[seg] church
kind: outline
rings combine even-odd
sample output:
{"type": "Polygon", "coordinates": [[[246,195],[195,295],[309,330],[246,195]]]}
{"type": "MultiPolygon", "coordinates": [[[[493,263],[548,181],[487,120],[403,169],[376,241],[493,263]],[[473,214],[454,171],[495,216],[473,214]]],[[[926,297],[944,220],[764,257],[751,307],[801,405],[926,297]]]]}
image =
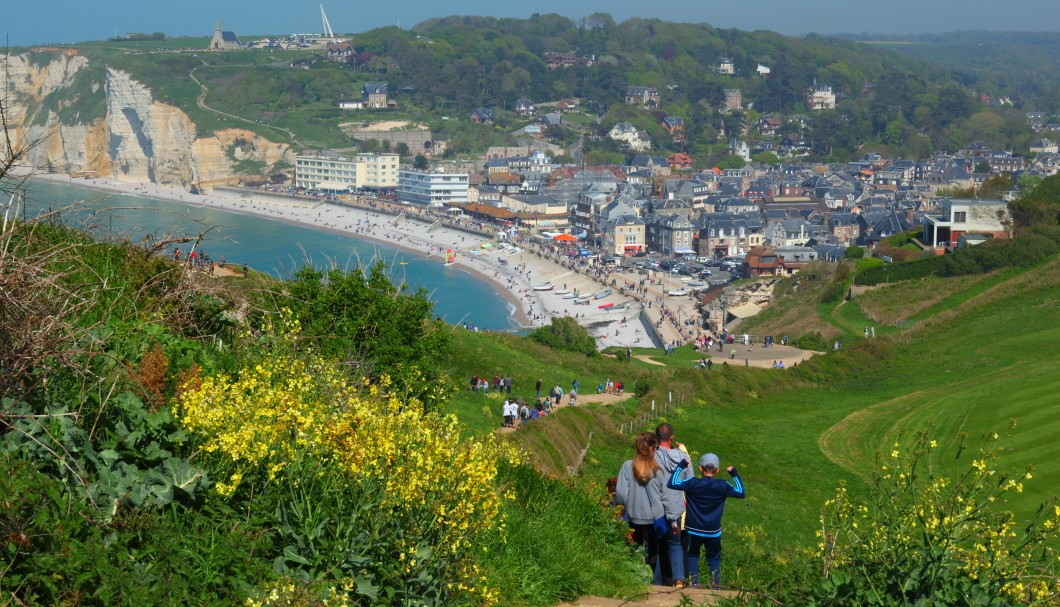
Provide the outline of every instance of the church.
{"type": "Polygon", "coordinates": [[[229,50],[240,49],[242,45],[235,33],[230,31],[222,31],[219,19],[216,24],[216,29],[209,48],[212,50],[229,50]]]}

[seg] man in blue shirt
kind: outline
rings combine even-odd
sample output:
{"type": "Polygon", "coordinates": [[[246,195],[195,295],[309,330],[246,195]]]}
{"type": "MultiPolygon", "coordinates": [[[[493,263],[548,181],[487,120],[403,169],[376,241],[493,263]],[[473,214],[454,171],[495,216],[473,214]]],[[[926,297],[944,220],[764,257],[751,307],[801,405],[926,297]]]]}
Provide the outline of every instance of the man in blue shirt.
{"type": "Polygon", "coordinates": [[[703,478],[682,478],[684,469],[690,464],[684,459],[673,472],[667,484],[668,488],[684,491],[686,499],[686,512],[685,527],[689,536],[688,559],[691,582],[694,588],[699,586],[699,556],[701,547],[706,546],[706,556],[714,587],[720,586],[721,538],[721,522],[726,500],[731,497],[741,499],[747,497],[738,472],[734,466],[727,467],[727,471],[733,479],[732,483],[714,477],[721,467],[717,454],[709,453],[700,457],[699,464],[703,478]]]}

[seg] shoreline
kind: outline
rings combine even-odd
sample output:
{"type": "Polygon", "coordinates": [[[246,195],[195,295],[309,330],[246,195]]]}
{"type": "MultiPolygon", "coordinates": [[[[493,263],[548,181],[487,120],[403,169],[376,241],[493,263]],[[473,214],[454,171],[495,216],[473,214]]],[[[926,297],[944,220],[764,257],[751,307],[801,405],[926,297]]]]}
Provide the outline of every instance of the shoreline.
{"type": "MultiPolygon", "coordinates": [[[[391,215],[384,209],[374,210],[330,201],[282,197],[264,191],[260,197],[249,191],[243,197],[228,191],[216,190],[209,194],[193,194],[178,187],[156,184],[124,182],[105,178],[75,178],[65,174],[31,173],[24,169],[12,175],[109,194],[123,194],[261,217],[286,223],[363,239],[441,262],[447,248],[452,248],[456,256],[456,268],[489,285],[505,304],[515,330],[535,328],[549,324],[554,317],[573,316],[597,339],[598,347],[619,346],[649,347],[653,345],[641,315],[642,299],[615,292],[604,301],[602,292],[607,281],[599,277],[591,277],[554,259],[554,252],[539,249],[529,241],[516,239],[512,242],[522,250],[510,255],[492,246],[497,242],[474,231],[464,231],[448,225],[434,225],[419,207],[411,207],[400,215],[391,215]],[[595,291],[601,298],[591,299],[580,307],[562,295],[565,290],[587,294],[595,291]],[[547,282],[554,283],[553,291],[541,291],[533,288],[547,282]]],[[[492,225],[478,228],[493,230],[492,225]]]]}

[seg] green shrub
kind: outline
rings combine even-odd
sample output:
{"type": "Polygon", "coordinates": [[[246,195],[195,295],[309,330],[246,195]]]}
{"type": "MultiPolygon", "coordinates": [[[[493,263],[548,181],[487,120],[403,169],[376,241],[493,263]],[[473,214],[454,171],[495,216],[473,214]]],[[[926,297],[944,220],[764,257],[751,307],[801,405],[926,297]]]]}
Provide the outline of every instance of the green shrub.
{"type": "Polygon", "coordinates": [[[796,338],[792,341],[792,345],[801,349],[815,351],[828,351],[830,346],[820,332],[815,332],[811,333],[806,333],[796,338]]]}
{"type": "Polygon", "coordinates": [[[549,325],[537,328],[527,336],[538,343],[555,350],[577,352],[592,356],[597,353],[596,341],[573,317],[566,316],[562,317],[554,317],[549,325]]]}
{"type": "MultiPolygon", "coordinates": [[[[1030,469],[1014,473],[994,469],[998,459],[997,434],[985,435],[977,455],[964,472],[953,478],[940,474],[927,462],[937,443],[920,432],[906,446],[896,442],[889,454],[878,454],[868,500],[864,502],[851,498],[843,484],[825,504],[819,536],[824,578],[813,588],[811,604],[837,606],[886,605],[955,605],[998,606],[1017,604],[1055,604],[1060,595],[1060,563],[1050,543],[1057,538],[1060,510],[1054,499],[1042,505],[1035,520],[1018,524],[1011,512],[999,508],[1007,493],[1023,492],[1023,483],[1033,478],[1030,469]]],[[[963,444],[957,451],[958,460],[964,450],[963,444]]]]}

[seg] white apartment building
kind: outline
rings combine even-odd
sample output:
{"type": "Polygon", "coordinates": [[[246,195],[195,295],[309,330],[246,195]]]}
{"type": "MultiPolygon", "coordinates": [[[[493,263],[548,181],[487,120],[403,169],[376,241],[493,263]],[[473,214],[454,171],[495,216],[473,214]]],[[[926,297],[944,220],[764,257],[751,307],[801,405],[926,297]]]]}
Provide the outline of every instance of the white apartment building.
{"type": "Polygon", "coordinates": [[[400,170],[399,175],[399,181],[396,198],[400,201],[436,207],[440,207],[450,203],[464,204],[468,203],[469,189],[469,177],[468,173],[442,172],[434,172],[411,170],[400,170]]]}
{"type": "Polygon", "coordinates": [[[296,156],[295,187],[336,191],[343,191],[361,189],[395,189],[399,183],[399,154],[379,154],[361,153],[351,158],[337,155],[316,155],[296,156]]]}

